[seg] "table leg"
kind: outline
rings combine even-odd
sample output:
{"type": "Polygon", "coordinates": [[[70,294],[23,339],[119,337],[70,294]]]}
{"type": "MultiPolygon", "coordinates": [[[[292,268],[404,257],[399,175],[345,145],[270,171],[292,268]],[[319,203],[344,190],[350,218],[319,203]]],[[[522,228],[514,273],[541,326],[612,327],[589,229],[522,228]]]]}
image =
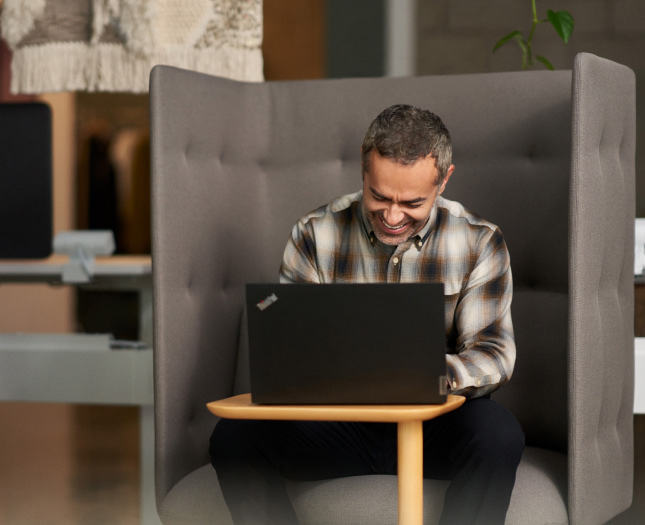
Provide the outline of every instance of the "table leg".
{"type": "Polygon", "coordinates": [[[423,521],[423,432],[422,421],[398,422],[398,525],[422,525],[423,521]]]}

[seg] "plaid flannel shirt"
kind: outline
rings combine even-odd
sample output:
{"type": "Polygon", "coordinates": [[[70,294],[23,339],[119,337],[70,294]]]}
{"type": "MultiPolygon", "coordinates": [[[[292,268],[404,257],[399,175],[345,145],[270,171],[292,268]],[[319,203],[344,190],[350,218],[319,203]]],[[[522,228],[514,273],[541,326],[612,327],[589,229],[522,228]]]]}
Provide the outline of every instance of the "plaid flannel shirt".
{"type": "Polygon", "coordinates": [[[419,233],[396,247],[386,246],[377,239],[364,212],[361,192],[341,197],[303,217],[294,227],[286,246],[280,271],[280,281],[286,283],[307,282],[311,283],[412,282],[440,282],[444,283],[448,381],[451,393],[475,397],[488,394],[510,379],[515,361],[515,345],[511,318],[512,282],[509,254],[501,232],[496,226],[468,212],[459,203],[438,197],[427,223],[419,233]]]}

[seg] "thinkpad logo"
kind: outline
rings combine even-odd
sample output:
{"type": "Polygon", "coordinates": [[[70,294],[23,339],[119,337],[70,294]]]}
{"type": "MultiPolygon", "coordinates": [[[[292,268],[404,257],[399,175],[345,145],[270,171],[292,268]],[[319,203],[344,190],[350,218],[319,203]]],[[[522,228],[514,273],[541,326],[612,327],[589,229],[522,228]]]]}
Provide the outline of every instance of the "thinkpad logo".
{"type": "Polygon", "coordinates": [[[263,300],[256,304],[257,308],[261,311],[263,311],[273,304],[278,300],[278,298],[275,293],[274,293],[267,297],[263,300]]]}

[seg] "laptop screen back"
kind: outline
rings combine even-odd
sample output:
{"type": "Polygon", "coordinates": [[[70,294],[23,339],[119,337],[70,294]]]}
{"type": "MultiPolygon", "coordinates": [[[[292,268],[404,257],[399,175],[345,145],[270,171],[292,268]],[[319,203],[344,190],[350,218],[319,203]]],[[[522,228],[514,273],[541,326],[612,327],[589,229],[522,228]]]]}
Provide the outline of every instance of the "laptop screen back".
{"type": "Polygon", "coordinates": [[[302,404],[386,404],[441,403],[445,401],[445,341],[443,285],[439,283],[413,284],[247,284],[247,299],[252,398],[255,403],[302,404]]]}

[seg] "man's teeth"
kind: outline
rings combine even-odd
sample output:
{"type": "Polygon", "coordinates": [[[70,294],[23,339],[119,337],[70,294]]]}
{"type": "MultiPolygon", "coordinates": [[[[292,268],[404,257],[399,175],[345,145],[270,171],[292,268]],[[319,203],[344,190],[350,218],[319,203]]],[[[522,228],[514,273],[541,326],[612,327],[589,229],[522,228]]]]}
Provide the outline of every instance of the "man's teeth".
{"type": "Polygon", "coordinates": [[[393,230],[398,230],[404,228],[407,224],[408,223],[397,226],[392,226],[388,224],[384,219],[382,222],[388,229],[393,230]]]}

